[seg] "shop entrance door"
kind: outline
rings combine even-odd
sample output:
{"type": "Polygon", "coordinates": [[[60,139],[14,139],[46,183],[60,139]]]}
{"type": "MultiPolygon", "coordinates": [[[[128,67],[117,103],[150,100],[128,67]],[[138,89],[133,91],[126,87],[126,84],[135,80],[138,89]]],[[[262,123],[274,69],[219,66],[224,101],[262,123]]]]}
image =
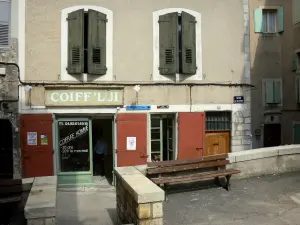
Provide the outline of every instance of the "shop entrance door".
{"type": "Polygon", "coordinates": [[[69,185],[73,186],[80,185],[91,184],[93,183],[92,174],[93,163],[92,154],[92,126],[91,122],[89,118],[61,118],[56,121],[56,150],[57,162],[58,181],[59,185],[69,185]]]}

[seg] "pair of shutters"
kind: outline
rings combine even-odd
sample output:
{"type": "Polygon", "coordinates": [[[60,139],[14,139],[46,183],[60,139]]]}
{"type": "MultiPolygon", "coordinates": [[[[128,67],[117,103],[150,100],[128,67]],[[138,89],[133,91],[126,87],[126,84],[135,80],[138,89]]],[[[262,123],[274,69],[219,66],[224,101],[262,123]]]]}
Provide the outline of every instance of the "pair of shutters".
{"type": "MultiPolygon", "coordinates": [[[[254,29],[256,33],[263,33],[263,15],[264,9],[262,8],[258,8],[254,9],[254,29]]],[[[282,6],[275,11],[277,14],[277,22],[276,31],[279,32],[283,32],[284,30],[284,10],[282,6]]]]}
{"type": "Polygon", "coordinates": [[[181,32],[179,33],[179,14],[176,12],[172,13],[166,14],[159,17],[159,56],[160,65],[159,66],[160,74],[165,75],[173,75],[180,72],[183,74],[191,75],[196,74],[197,67],[196,66],[196,21],[195,17],[185,12],[181,12],[181,32]],[[181,71],[178,70],[181,65],[181,71]],[[181,33],[181,36],[180,38],[179,34],[181,33]]]}
{"type": "Polygon", "coordinates": [[[281,102],[281,80],[265,80],[265,103],[268,104],[280,104],[281,102]]]}
{"type": "Polygon", "coordinates": [[[88,10],[88,23],[85,23],[84,18],[84,8],[73,12],[71,12],[68,16],[68,68],[67,69],[69,74],[82,74],[84,71],[84,65],[85,57],[87,57],[87,65],[88,74],[102,75],[106,74],[106,25],[107,19],[105,14],[92,10],[88,10]],[[88,24],[88,36],[85,35],[85,24],[88,24]],[[84,44],[87,40],[87,55],[84,54],[85,48],[84,50],[85,45],[84,44]]]}

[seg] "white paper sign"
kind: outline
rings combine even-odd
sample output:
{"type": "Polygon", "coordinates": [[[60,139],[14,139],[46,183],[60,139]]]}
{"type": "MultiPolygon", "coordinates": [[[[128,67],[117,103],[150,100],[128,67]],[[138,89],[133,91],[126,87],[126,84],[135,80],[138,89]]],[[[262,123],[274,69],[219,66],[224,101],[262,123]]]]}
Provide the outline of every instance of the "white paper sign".
{"type": "Polygon", "coordinates": [[[27,145],[37,145],[37,132],[27,132],[27,145]]]}
{"type": "Polygon", "coordinates": [[[127,137],[127,150],[136,150],[136,137],[127,137]]]}

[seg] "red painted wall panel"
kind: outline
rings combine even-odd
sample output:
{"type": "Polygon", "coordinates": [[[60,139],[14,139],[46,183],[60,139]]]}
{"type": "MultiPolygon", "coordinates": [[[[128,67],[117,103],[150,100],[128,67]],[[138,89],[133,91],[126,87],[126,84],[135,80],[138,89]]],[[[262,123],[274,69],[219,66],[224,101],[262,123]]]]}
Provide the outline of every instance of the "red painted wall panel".
{"type": "Polygon", "coordinates": [[[30,115],[24,114],[20,118],[20,142],[22,154],[22,169],[24,178],[32,177],[47,176],[51,176],[54,174],[53,159],[53,145],[52,124],[53,120],[52,118],[52,114],[34,114],[30,115]],[[27,134],[29,132],[37,132],[37,145],[28,145],[27,134]],[[41,135],[48,138],[48,143],[41,143],[41,135]]]}
{"type": "Polygon", "coordinates": [[[118,115],[117,120],[117,166],[121,167],[124,166],[142,165],[147,163],[147,113],[123,113],[118,115]],[[127,137],[136,137],[136,150],[127,150],[127,137]]]}
{"type": "Polygon", "coordinates": [[[179,112],[178,115],[178,159],[187,159],[199,157],[203,156],[205,144],[205,112],[179,112]]]}

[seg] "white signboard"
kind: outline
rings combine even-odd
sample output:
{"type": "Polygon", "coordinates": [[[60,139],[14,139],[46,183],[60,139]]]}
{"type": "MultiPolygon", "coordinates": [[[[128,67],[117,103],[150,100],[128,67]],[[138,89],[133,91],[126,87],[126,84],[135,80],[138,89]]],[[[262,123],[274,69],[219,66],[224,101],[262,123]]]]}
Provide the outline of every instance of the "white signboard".
{"type": "Polygon", "coordinates": [[[37,132],[27,132],[27,145],[37,145],[37,132]]]}
{"type": "Polygon", "coordinates": [[[127,137],[127,150],[136,150],[136,137],[127,137]]]}

